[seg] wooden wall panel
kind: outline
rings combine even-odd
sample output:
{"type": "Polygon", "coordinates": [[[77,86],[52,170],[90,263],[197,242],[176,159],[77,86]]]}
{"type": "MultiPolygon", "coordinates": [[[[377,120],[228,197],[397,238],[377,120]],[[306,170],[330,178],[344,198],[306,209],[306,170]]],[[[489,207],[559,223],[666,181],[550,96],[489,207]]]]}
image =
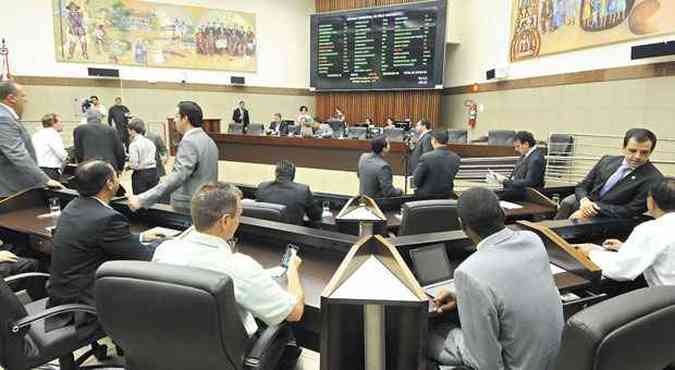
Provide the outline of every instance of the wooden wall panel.
{"type": "Polygon", "coordinates": [[[389,116],[399,121],[409,117],[413,122],[424,118],[430,120],[435,127],[440,117],[440,102],[441,90],[413,90],[409,91],[371,92],[341,92],[317,93],[316,100],[316,113],[320,119],[326,119],[333,116],[336,107],[340,107],[344,113],[348,123],[355,123],[362,122],[369,117],[376,123],[381,125],[389,116]]]}
{"type": "MultiPolygon", "coordinates": [[[[316,98],[317,114],[320,118],[325,119],[333,115],[335,107],[341,107],[348,122],[363,122],[368,116],[380,125],[389,117],[396,119],[410,118],[414,121],[424,118],[429,119],[435,126],[440,116],[440,91],[421,90],[412,90],[410,91],[371,92],[340,92],[318,93],[316,98]]],[[[392,5],[416,2],[416,0],[316,0],[315,5],[317,12],[325,12],[392,5]]]]}

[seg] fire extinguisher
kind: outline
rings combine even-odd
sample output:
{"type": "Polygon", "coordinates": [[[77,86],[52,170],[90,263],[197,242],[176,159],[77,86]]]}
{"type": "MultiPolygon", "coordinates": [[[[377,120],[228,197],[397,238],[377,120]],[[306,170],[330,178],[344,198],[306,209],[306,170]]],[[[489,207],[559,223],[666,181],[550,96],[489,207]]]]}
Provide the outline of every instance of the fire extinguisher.
{"type": "Polygon", "coordinates": [[[468,127],[472,129],[475,128],[477,119],[478,111],[478,107],[477,103],[472,100],[466,100],[464,105],[467,109],[468,113],[468,127]]]}

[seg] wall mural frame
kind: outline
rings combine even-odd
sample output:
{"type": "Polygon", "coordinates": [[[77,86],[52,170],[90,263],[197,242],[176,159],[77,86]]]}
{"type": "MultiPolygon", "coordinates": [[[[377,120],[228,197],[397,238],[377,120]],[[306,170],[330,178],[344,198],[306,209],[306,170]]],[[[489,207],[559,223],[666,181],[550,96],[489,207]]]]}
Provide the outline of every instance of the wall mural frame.
{"type": "Polygon", "coordinates": [[[256,72],[257,64],[256,14],[250,13],[193,6],[182,6],[138,0],[52,0],[54,25],[54,39],[57,63],[112,64],[151,67],[197,69],[243,72],[256,72]]]}

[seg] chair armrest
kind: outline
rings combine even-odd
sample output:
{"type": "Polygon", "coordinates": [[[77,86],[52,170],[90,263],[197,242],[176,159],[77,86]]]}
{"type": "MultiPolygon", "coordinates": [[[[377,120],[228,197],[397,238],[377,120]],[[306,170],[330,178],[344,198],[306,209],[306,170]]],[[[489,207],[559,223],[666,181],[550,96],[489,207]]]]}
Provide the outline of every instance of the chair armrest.
{"type": "Polygon", "coordinates": [[[66,304],[49,308],[39,313],[25,317],[15,322],[11,327],[12,333],[18,333],[23,328],[30,325],[35,322],[39,321],[61,314],[71,312],[85,312],[97,316],[97,310],[92,306],[81,304],[66,304]]]}
{"type": "Polygon", "coordinates": [[[249,352],[245,359],[244,364],[247,369],[253,369],[258,368],[263,357],[281,331],[283,325],[288,325],[285,323],[275,326],[267,327],[258,338],[249,352]]]}
{"type": "Polygon", "coordinates": [[[15,282],[21,280],[32,278],[49,278],[51,274],[37,272],[34,272],[30,273],[24,273],[10,276],[4,279],[6,283],[10,283],[15,282]]]}

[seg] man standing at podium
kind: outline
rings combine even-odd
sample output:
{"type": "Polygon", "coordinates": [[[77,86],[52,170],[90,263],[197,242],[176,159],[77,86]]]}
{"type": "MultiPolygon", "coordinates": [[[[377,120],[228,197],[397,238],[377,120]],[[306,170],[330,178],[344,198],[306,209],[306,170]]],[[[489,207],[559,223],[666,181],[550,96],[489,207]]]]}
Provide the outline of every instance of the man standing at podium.
{"type": "Polygon", "coordinates": [[[243,126],[243,132],[246,133],[248,126],[250,122],[248,110],[245,107],[245,101],[240,101],[237,107],[233,110],[232,122],[244,125],[243,126]]]}
{"type": "Polygon", "coordinates": [[[38,166],[36,159],[36,153],[27,130],[19,121],[23,112],[26,96],[22,86],[12,81],[5,81],[0,83],[0,199],[8,197],[23,190],[44,186],[63,187],[60,183],[49,178],[38,166]]]}

